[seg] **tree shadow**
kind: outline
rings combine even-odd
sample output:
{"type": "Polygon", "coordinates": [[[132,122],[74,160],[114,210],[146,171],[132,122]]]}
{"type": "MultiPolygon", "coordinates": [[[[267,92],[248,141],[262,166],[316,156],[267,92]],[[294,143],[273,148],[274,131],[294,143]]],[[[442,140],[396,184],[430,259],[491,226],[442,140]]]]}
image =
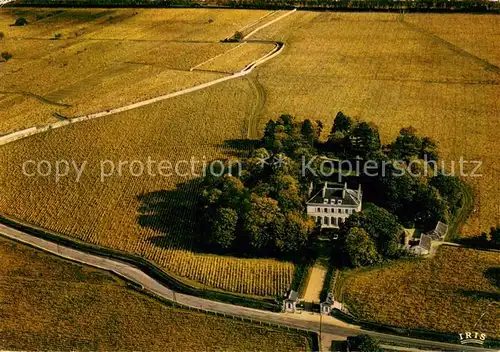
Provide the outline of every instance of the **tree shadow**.
{"type": "Polygon", "coordinates": [[[479,235],[474,237],[461,238],[456,241],[456,242],[461,244],[466,247],[472,248],[489,249],[495,249],[493,250],[499,249],[492,240],[488,239],[488,238],[487,234],[483,232],[479,235]]]}
{"type": "Polygon", "coordinates": [[[197,195],[202,179],[194,179],[177,185],[175,189],[169,190],[161,190],[139,195],[136,199],[141,203],[138,209],[137,222],[141,227],[150,229],[162,235],[160,235],[148,239],[152,244],[164,248],[190,249],[195,246],[197,239],[195,235],[195,223],[196,201],[197,195]]]}
{"type": "Polygon", "coordinates": [[[242,139],[231,139],[227,140],[217,146],[224,149],[226,155],[238,158],[244,158],[248,157],[253,150],[259,148],[260,144],[260,140],[242,139]]]}
{"type": "MultiPolygon", "coordinates": [[[[500,302],[500,292],[475,291],[471,290],[459,290],[460,294],[466,296],[471,297],[476,300],[484,299],[491,300],[498,302],[500,302]]],[[[496,289],[500,289],[500,267],[491,267],[486,269],[483,274],[490,282],[496,289]]]]}
{"type": "MultiPolygon", "coordinates": [[[[256,255],[249,250],[248,252],[243,249],[237,252],[221,252],[209,247],[198,234],[197,227],[197,202],[199,193],[203,182],[203,178],[196,178],[177,185],[175,189],[169,190],[161,190],[143,194],[136,196],[140,203],[138,210],[137,222],[141,227],[150,229],[159,234],[146,240],[162,249],[167,249],[171,248],[189,250],[195,253],[213,254],[244,258],[262,258],[266,256],[256,255]]],[[[290,260],[290,258],[274,258],[278,260],[290,260]]]]}
{"type": "Polygon", "coordinates": [[[458,290],[461,295],[473,298],[475,300],[483,300],[481,299],[492,300],[498,302],[500,302],[500,293],[492,292],[481,291],[465,290],[458,290]]]}

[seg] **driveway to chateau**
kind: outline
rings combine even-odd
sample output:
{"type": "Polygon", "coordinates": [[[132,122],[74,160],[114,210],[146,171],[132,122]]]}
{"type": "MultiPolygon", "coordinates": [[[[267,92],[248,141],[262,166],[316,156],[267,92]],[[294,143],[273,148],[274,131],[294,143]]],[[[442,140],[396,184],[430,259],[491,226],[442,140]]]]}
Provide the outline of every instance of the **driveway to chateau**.
{"type": "Polygon", "coordinates": [[[288,327],[301,329],[339,337],[344,337],[356,335],[363,333],[371,335],[383,341],[390,341],[403,344],[416,344],[420,346],[429,348],[466,351],[495,351],[483,348],[416,339],[364,330],[357,326],[347,324],[330,316],[325,316],[304,312],[300,314],[288,313],[277,313],[218,302],[175,292],[134,266],[126,263],[77,250],[31,235],[4,225],[0,223],[0,234],[6,237],[26,244],[69,260],[109,271],[122,277],[141,285],[143,289],[163,298],[173,301],[185,306],[237,317],[241,317],[258,321],[277,324],[288,327]]]}

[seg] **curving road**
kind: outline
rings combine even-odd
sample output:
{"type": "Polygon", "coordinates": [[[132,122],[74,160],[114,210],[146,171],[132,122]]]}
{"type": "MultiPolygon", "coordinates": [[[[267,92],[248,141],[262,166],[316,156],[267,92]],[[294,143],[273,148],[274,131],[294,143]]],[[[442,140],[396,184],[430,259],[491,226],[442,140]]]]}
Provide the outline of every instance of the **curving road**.
{"type": "Polygon", "coordinates": [[[423,340],[363,330],[359,327],[345,323],[330,316],[321,316],[305,312],[301,314],[285,313],[277,313],[233,305],[178,293],[168,288],[133,265],[66,247],[55,243],[0,224],[0,234],[6,237],[37,248],[69,260],[109,271],[138,284],[142,286],[143,290],[148,291],[158,296],[186,306],[203,310],[271,323],[294,328],[343,337],[358,335],[362,332],[376,337],[382,341],[391,341],[395,343],[418,345],[427,348],[441,349],[451,351],[494,351],[489,349],[423,340]]]}

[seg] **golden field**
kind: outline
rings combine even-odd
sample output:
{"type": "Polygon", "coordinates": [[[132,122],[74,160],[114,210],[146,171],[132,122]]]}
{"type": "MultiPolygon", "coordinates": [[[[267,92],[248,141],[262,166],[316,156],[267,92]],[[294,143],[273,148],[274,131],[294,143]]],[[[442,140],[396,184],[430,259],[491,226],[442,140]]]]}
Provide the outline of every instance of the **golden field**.
{"type": "MultiPolygon", "coordinates": [[[[283,40],[286,45],[283,54],[259,69],[255,77],[262,87],[265,105],[261,112],[260,130],[269,119],[287,112],[301,119],[320,119],[325,122],[325,130],[329,133],[335,114],[340,110],[346,114],[377,123],[384,142],[392,141],[402,127],[412,125],[420,134],[429,136],[438,141],[442,159],[448,171],[455,160],[455,172],[459,173],[458,160],[479,160],[483,163],[480,169],[481,177],[464,177],[465,181],[473,186],[476,194],[476,203],[474,212],[462,230],[464,236],[474,236],[500,223],[500,185],[498,181],[500,177],[498,139],[500,128],[500,42],[499,37],[500,17],[493,15],[444,15],[410,14],[401,18],[399,14],[365,13],[330,13],[298,12],[256,34],[255,39],[270,39],[283,40]]],[[[470,172],[471,164],[466,164],[465,170],[470,172]]]]}
{"type": "MultiPolygon", "coordinates": [[[[90,9],[1,9],[0,14],[0,31],[4,32],[5,38],[0,41],[0,50],[9,52],[14,56],[7,63],[1,63],[0,78],[0,134],[57,121],[56,113],[69,118],[115,108],[196,85],[224,76],[219,72],[189,71],[192,67],[236,47],[238,43],[219,43],[220,39],[230,36],[239,28],[252,28],[274,12],[267,11],[236,11],[178,10],[90,9]],[[19,16],[28,19],[28,25],[21,27],[10,26],[19,16]],[[60,40],[51,40],[57,32],[63,35],[60,40]]],[[[230,73],[260,57],[265,45],[253,44],[239,55],[237,50],[232,50],[231,55],[223,62],[217,62],[217,71],[230,73]]]]}
{"type": "MultiPolygon", "coordinates": [[[[327,132],[337,111],[376,122],[385,141],[395,136],[401,127],[412,125],[421,133],[437,139],[446,165],[462,156],[468,160],[483,160],[482,177],[466,180],[476,188],[476,210],[462,231],[466,235],[474,235],[499,222],[498,148],[499,114],[499,74],[479,58],[484,49],[484,58],[494,65],[495,43],[483,37],[483,43],[462,50],[476,50],[471,56],[412,26],[427,15],[406,15],[403,22],[397,14],[297,12],[255,34],[252,39],[285,40],[284,52],[245,78],[229,81],[207,89],[130,111],[66,127],[0,147],[0,212],[43,227],[93,243],[141,255],[153,261],[170,273],[193,283],[238,293],[271,297],[282,293],[289,288],[294,272],[294,263],[271,259],[237,258],[201,252],[195,246],[193,200],[197,190],[193,184],[181,185],[191,177],[135,177],[129,174],[99,180],[99,161],[168,160],[174,163],[179,160],[224,158],[238,152],[224,145],[224,141],[259,136],[266,121],[283,113],[290,113],[301,119],[323,119],[327,132]],[[57,182],[52,178],[22,176],[22,162],[30,160],[89,162],[81,180],[76,184],[73,174],[57,182]]],[[[242,16],[230,10],[138,10],[138,16],[121,9],[130,16],[111,25],[100,23],[85,35],[90,39],[84,45],[91,45],[106,58],[121,57],[119,48],[106,55],[105,45],[122,35],[141,46],[145,35],[159,41],[163,32],[148,24],[149,18],[141,17],[143,12],[162,25],[167,40],[215,41],[247,26],[243,32],[249,33],[259,20],[268,21],[277,14],[266,16],[266,11],[243,11],[246,21],[237,20],[242,16]],[[226,27],[207,30],[208,16],[226,27]]],[[[219,71],[243,61],[237,50],[260,50],[248,43],[230,52],[224,46],[224,54],[206,64],[219,71]]],[[[206,61],[205,57],[198,62],[186,52],[186,62],[179,53],[169,64],[179,62],[172,74],[173,80],[181,80],[184,74],[216,74],[189,70],[189,66],[206,61]]],[[[102,107],[130,97],[111,85],[106,95],[100,91],[90,100],[102,107]],[[108,101],[107,94],[114,95],[113,101],[108,101]]],[[[139,78],[147,90],[164,82],[153,73],[149,76],[141,73],[139,78]]],[[[139,63],[161,64],[141,49],[135,52],[139,63]]],[[[456,28],[457,45],[462,43],[466,32],[474,29],[469,26],[456,28]]],[[[126,93],[138,75],[129,72],[126,93]]],[[[467,19],[469,24],[482,17],[449,17],[467,19]]],[[[498,19],[486,16],[488,26],[498,19]]],[[[109,21],[107,14],[94,21],[109,21]]],[[[71,93],[61,88],[60,97],[71,93]]],[[[11,106],[1,112],[16,111],[11,106]]],[[[67,53],[68,61],[77,55],[67,53]]],[[[64,41],[49,41],[56,46],[64,41]]],[[[85,103],[82,108],[92,108],[85,103]]]]}
{"type": "Polygon", "coordinates": [[[0,238],[0,255],[2,262],[0,269],[0,316],[0,348],[4,350],[118,350],[177,351],[181,345],[184,351],[209,350],[242,351],[302,351],[308,348],[307,337],[268,327],[263,327],[168,306],[128,288],[126,283],[107,272],[72,263],[20,244],[0,238]]]}
{"type": "Polygon", "coordinates": [[[441,246],[435,257],[430,259],[410,261],[400,261],[385,267],[348,273],[347,278],[343,284],[343,297],[350,311],[362,319],[384,324],[431,330],[454,334],[465,331],[480,331],[486,333],[489,338],[500,338],[500,306],[498,299],[500,288],[494,284],[494,268],[498,276],[499,253],[457,247],[441,246]]]}
{"type": "Polygon", "coordinates": [[[294,264],[270,259],[248,259],[220,256],[194,251],[195,229],[194,204],[197,188],[193,184],[181,185],[191,179],[190,167],[179,164],[180,174],[189,173],[184,176],[162,176],[154,166],[150,175],[145,169],[142,177],[136,177],[137,169],[124,168],[121,177],[117,168],[120,161],[140,161],[145,165],[148,158],[158,163],[165,159],[175,165],[181,160],[190,161],[192,156],[199,162],[228,157],[240,151],[224,144],[225,140],[240,139],[252,110],[255,97],[246,80],[235,80],[203,90],[131,111],[73,125],[19,141],[0,148],[0,189],[0,211],[28,222],[93,243],[141,255],[153,261],[172,274],[215,288],[240,293],[273,297],[284,292],[290,285],[294,270],[294,264]],[[73,160],[78,164],[89,162],[78,183],[74,177],[67,177],[57,182],[54,177],[23,177],[22,164],[27,160],[50,160],[53,164],[58,160],[73,160]],[[110,172],[106,159],[116,164],[115,172],[101,181],[101,160],[106,174],[110,172]]]}

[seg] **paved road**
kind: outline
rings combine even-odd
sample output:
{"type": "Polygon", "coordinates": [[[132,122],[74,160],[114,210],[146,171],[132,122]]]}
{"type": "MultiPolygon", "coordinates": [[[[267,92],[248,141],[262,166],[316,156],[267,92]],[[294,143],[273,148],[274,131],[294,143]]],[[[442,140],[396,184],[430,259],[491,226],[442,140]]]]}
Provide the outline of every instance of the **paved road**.
{"type": "MultiPolygon", "coordinates": [[[[345,323],[329,316],[321,316],[305,312],[301,314],[277,313],[260,310],[204,299],[175,292],[134,266],[129,264],[66,247],[31,235],[4,225],[0,223],[0,234],[8,238],[27,244],[45,251],[70,260],[109,271],[134,282],[142,286],[146,290],[166,299],[191,307],[234,316],[247,318],[320,333],[320,318],[321,320],[321,332],[327,334],[343,337],[351,336],[359,334],[361,330],[359,327],[345,323]]],[[[369,331],[362,331],[383,340],[406,344],[417,344],[425,347],[459,351],[489,351],[486,349],[470,346],[464,346],[409,338],[369,331]]]]}

